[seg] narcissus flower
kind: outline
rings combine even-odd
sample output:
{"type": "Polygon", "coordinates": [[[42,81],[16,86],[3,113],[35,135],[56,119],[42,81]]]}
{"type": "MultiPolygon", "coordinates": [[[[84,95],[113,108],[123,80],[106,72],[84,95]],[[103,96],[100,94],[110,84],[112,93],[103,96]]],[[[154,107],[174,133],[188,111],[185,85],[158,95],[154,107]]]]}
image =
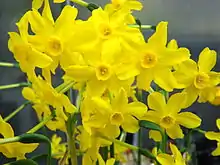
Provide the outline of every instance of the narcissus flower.
{"type": "MultiPolygon", "coordinates": [[[[219,156],[220,154],[220,132],[217,132],[209,131],[205,133],[206,138],[210,140],[216,140],[217,142],[217,147],[212,153],[213,156],[219,156]]],[[[217,119],[216,122],[216,124],[219,130],[220,130],[220,119],[217,119]]]]}
{"type": "MultiPolygon", "coordinates": [[[[5,156],[9,158],[24,159],[25,159],[25,155],[26,153],[30,153],[34,151],[38,146],[39,145],[34,143],[32,144],[25,144],[18,142],[13,142],[15,143],[11,143],[1,144],[0,147],[0,152],[5,156]]],[[[3,120],[1,116],[0,117],[0,134],[4,137],[0,139],[8,138],[10,138],[14,137],[14,132],[10,124],[9,124],[3,120]]]]}
{"type": "Polygon", "coordinates": [[[52,136],[51,143],[52,155],[54,155],[53,157],[57,159],[62,158],[64,156],[67,149],[67,145],[62,143],[61,142],[62,138],[61,140],[61,137],[60,137],[55,134],[52,136]]]}
{"type": "Polygon", "coordinates": [[[166,47],[167,41],[167,22],[161,22],[157,25],[156,32],[149,38],[147,43],[143,45],[143,46],[139,51],[139,58],[137,64],[138,67],[140,71],[140,73],[137,77],[137,87],[141,89],[148,90],[149,90],[152,81],[153,81],[162,88],[166,90],[167,91],[171,91],[175,88],[178,88],[178,85],[174,76],[173,75],[171,70],[173,66],[182,62],[188,59],[190,55],[188,49],[184,48],[173,49],[169,48],[166,47]]]}
{"type": "MultiPolygon", "coordinates": [[[[75,20],[76,17],[78,12],[77,9],[67,5],[63,9],[60,15],[55,22],[52,16],[42,14],[42,17],[40,14],[37,10],[33,9],[33,11],[31,11],[30,10],[28,19],[31,27],[31,29],[35,35],[31,35],[28,39],[29,41],[38,51],[43,52],[53,59],[53,63],[49,66],[48,67],[43,69],[43,76],[51,83],[51,79],[50,72],[55,73],[55,69],[56,69],[59,63],[60,58],[64,58],[60,56],[65,56],[68,52],[65,46],[72,36],[74,32],[74,28],[75,20]]],[[[46,7],[48,8],[44,8],[47,13],[51,13],[50,8],[50,6],[46,7]]]]}
{"type": "Polygon", "coordinates": [[[53,120],[48,122],[46,125],[49,129],[54,130],[59,129],[65,131],[65,122],[68,119],[67,114],[70,114],[75,112],[76,111],[76,107],[72,104],[67,96],[61,93],[58,93],[48,82],[44,80],[40,77],[39,77],[35,79],[32,84],[32,89],[31,87],[27,87],[23,88],[22,93],[22,94],[26,99],[31,101],[39,119],[41,119],[50,116],[52,112],[51,111],[55,110],[56,116],[53,120]],[[50,109],[51,106],[54,109],[50,109]]]}
{"type": "Polygon", "coordinates": [[[208,48],[206,48],[200,53],[199,57],[198,64],[192,60],[188,60],[184,62],[179,65],[174,73],[175,76],[178,82],[179,83],[183,85],[185,89],[183,90],[187,95],[187,99],[185,103],[184,107],[188,107],[199,97],[198,101],[200,102],[213,101],[215,97],[216,93],[216,85],[218,85],[220,81],[220,74],[210,70],[212,70],[216,63],[217,56],[215,51],[208,48]]]}
{"type": "Polygon", "coordinates": [[[194,114],[190,112],[180,112],[183,104],[184,103],[185,95],[181,93],[173,94],[169,99],[167,103],[165,102],[165,98],[161,93],[157,92],[152,92],[148,97],[147,102],[148,100],[148,105],[151,110],[147,111],[146,116],[143,117],[143,119],[153,122],[161,126],[161,128],[165,129],[166,132],[169,137],[173,139],[179,138],[183,138],[183,134],[181,129],[180,126],[181,125],[187,128],[195,128],[201,125],[201,119],[197,116],[194,114]]]}
{"type": "Polygon", "coordinates": [[[156,158],[161,165],[186,165],[185,161],[180,152],[176,146],[174,144],[170,143],[170,147],[172,154],[173,155],[170,155],[162,153],[156,156],[156,158]]]}
{"type": "Polygon", "coordinates": [[[13,53],[16,60],[19,64],[20,67],[23,72],[27,73],[29,80],[33,79],[35,76],[35,67],[42,68],[42,69],[48,67],[54,61],[44,53],[39,51],[32,45],[28,42],[28,15],[31,13],[27,12],[21,19],[17,24],[20,34],[20,36],[18,33],[14,32],[9,32],[10,40],[9,38],[8,44],[9,50],[13,53]]]}
{"type": "Polygon", "coordinates": [[[139,128],[138,119],[139,119],[146,113],[147,109],[146,105],[142,103],[137,101],[129,103],[128,102],[128,98],[126,93],[124,89],[121,89],[117,95],[111,99],[111,103],[101,98],[97,97],[93,97],[91,100],[90,106],[88,108],[82,109],[82,117],[85,128],[93,127],[100,128],[105,128],[105,125],[109,123],[110,124],[118,127],[118,131],[120,126],[127,132],[133,133],[137,132],[139,128]]]}

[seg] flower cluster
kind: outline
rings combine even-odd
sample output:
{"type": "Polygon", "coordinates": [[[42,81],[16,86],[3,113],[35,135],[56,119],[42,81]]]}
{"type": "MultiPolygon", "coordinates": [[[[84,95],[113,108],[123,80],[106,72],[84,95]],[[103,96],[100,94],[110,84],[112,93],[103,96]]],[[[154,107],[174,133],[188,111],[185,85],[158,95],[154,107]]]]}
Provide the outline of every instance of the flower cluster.
{"type": "MultiPolygon", "coordinates": [[[[191,112],[181,110],[189,107],[195,102],[216,102],[216,92],[217,86],[220,82],[220,74],[212,70],[216,63],[217,56],[215,51],[205,47],[199,55],[198,62],[192,61],[189,49],[182,47],[178,47],[176,40],[168,41],[168,22],[160,22],[151,36],[147,39],[142,33],[141,25],[136,25],[136,18],[132,15],[134,10],[140,11],[143,6],[138,0],[113,0],[103,8],[99,7],[93,9],[90,17],[86,20],[77,19],[78,9],[69,5],[65,5],[56,21],[53,17],[48,0],[33,0],[32,10],[27,11],[17,24],[18,32],[9,32],[10,38],[8,44],[9,49],[13,54],[21,69],[27,76],[30,86],[23,88],[22,93],[25,99],[29,100],[39,119],[44,120],[53,115],[45,124],[47,128],[53,131],[59,130],[65,132],[73,142],[78,141],[80,151],[83,155],[83,165],[93,165],[98,161],[100,165],[113,165],[117,161],[120,147],[115,147],[115,153],[105,159],[99,149],[112,146],[118,142],[117,138],[121,136],[123,132],[134,133],[138,132],[140,120],[154,123],[160,127],[163,133],[173,139],[183,138],[184,134],[180,126],[191,129],[199,127],[202,120],[196,115],[191,112]],[[57,87],[53,87],[53,77],[56,73],[58,68],[63,71],[63,84],[57,87]],[[78,126],[72,126],[69,132],[68,124],[70,119],[79,113],[83,124],[78,126]],[[63,94],[71,88],[78,91],[77,105],[73,105],[71,98],[63,94]],[[142,99],[141,92],[149,92],[146,105],[142,99]],[[169,97],[169,92],[173,92],[169,97]]],[[[159,149],[155,156],[155,160],[163,165],[173,164],[184,165],[185,161],[175,144],[170,144],[170,148],[174,157],[159,149]]],[[[63,156],[55,156],[55,158],[64,159],[67,149],[65,145],[59,146],[61,139],[54,136],[52,140],[53,154],[57,151],[63,152],[63,156]]],[[[0,145],[0,150],[6,157],[18,157],[22,154],[14,151],[13,146],[0,145]]],[[[163,138],[160,131],[151,129],[149,136],[155,140],[161,142],[163,138]]],[[[211,132],[206,134],[206,138],[219,140],[220,136],[211,132]]],[[[1,119],[0,127],[5,128],[10,126],[1,119]],[[1,126],[4,122],[5,126],[1,126]]],[[[35,149],[37,145],[33,145],[27,150],[21,150],[26,153],[35,149]]],[[[90,5],[83,1],[71,0],[86,6],[90,5]]],[[[0,132],[6,139],[4,128],[0,132]]],[[[60,3],[65,0],[54,0],[55,3],[60,3]]],[[[72,153],[70,148],[69,155],[72,159],[72,153]]],[[[220,154],[217,150],[214,155],[220,154]]],[[[13,133],[8,136],[14,137],[13,133]]]]}

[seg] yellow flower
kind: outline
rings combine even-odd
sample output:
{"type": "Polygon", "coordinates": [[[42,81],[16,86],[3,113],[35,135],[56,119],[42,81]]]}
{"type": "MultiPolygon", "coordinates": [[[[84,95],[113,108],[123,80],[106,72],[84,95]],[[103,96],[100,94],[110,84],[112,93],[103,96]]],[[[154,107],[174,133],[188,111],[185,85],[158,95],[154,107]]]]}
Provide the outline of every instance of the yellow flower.
{"type": "Polygon", "coordinates": [[[62,137],[60,137],[55,134],[52,136],[51,144],[52,150],[52,155],[56,155],[53,157],[57,159],[64,157],[62,156],[65,154],[67,147],[66,149],[66,145],[61,143],[60,145],[60,143],[62,139],[60,138],[62,137]]]}
{"type": "Polygon", "coordinates": [[[143,119],[153,122],[161,126],[161,128],[165,129],[166,132],[169,137],[173,139],[179,138],[183,138],[183,134],[181,129],[180,126],[181,125],[187,128],[194,128],[198,127],[201,123],[201,119],[197,116],[194,114],[190,112],[180,112],[183,102],[185,98],[185,95],[181,93],[173,94],[169,99],[167,103],[165,102],[165,98],[161,93],[157,92],[152,92],[148,97],[147,102],[148,100],[148,105],[151,110],[147,112],[143,119]]]}
{"type": "Polygon", "coordinates": [[[163,165],[186,165],[185,161],[180,152],[176,146],[174,144],[170,143],[170,147],[172,154],[173,155],[170,155],[162,153],[158,155],[156,156],[158,157],[156,157],[160,164],[163,165]]]}
{"type": "Polygon", "coordinates": [[[42,52],[38,51],[34,46],[29,43],[27,39],[28,37],[27,30],[28,32],[28,15],[31,13],[27,12],[21,19],[17,24],[20,34],[20,36],[18,33],[14,32],[10,32],[9,34],[10,38],[8,42],[8,46],[10,51],[13,53],[16,60],[19,64],[20,67],[23,72],[27,73],[28,77],[30,80],[34,78],[36,76],[35,75],[34,71],[36,67],[42,68],[46,68],[47,67],[52,63],[52,59],[42,52]]]}
{"type": "Polygon", "coordinates": [[[137,132],[139,128],[138,119],[139,119],[146,113],[147,109],[146,105],[142,103],[137,101],[129,103],[128,102],[128,98],[126,93],[124,89],[121,89],[117,95],[111,99],[111,103],[98,97],[94,97],[91,99],[91,103],[89,104],[88,108],[82,109],[82,111],[89,113],[86,118],[85,113],[82,112],[82,117],[84,125],[89,131],[89,127],[104,128],[106,124],[110,124],[115,126],[119,129],[120,125],[126,132],[134,133],[137,132]]]}
{"type": "MultiPolygon", "coordinates": [[[[220,132],[217,132],[209,131],[205,133],[206,138],[212,140],[216,140],[217,142],[217,147],[212,153],[213,156],[219,156],[220,154],[220,132]]],[[[219,130],[220,130],[220,119],[217,119],[216,122],[216,124],[219,130]]]]}
{"type": "MultiPolygon", "coordinates": [[[[4,155],[9,158],[24,159],[25,159],[25,155],[26,153],[30,153],[34,151],[38,146],[39,145],[34,143],[32,144],[24,144],[19,142],[15,142],[13,143],[1,144],[0,147],[0,152],[4,155]]],[[[10,124],[9,124],[2,119],[2,118],[0,114],[0,133],[3,137],[4,138],[10,138],[14,137],[14,132],[10,124]]],[[[2,139],[1,137],[0,139],[2,139]]]]}
{"type": "Polygon", "coordinates": [[[78,48],[79,52],[86,52],[89,56],[93,51],[97,52],[97,47],[104,56],[109,56],[109,57],[117,55],[119,53],[124,52],[135,51],[143,42],[144,44],[144,39],[142,34],[138,28],[129,27],[127,21],[127,12],[120,12],[120,14],[113,15],[107,11],[101,8],[92,11],[92,16],[86,21],[82,21],[77,24],[77,28],[80,29],[74,36],[78,40],[73,40],[71,44],[78,48]]]}
{"type": "Polygon", "coordinates": [[[211,100],[210,103],[217,106],[220,105],[220,86],[218,86],[214,89],[216,89],[216,93],[215,98],[212,102],[211,100]]]}
{"type": "Polygon", "coordinates": [[[33,107],[35,110],[39,119],[41,119],[50,116],[52,112],[51,111],[55,110],[56,116],[54,120],[48,122],[46,125],[49,129],[54,130],[59,129],[63,131],[65,131],[65,121],[67,121],[67,113],[74,113],[76,110],[75,106],[72,104],[66,95],[59,93],[46,81],[44,80],[40,77],[39,77],[34,80],[32,84],[32,88],[28,87],[23,88],[22,93],[23,97],[30,101],[34,103],[33,107]],[[54,109],[50,109],[51,106],[54,109]]]}
{"type": "Polygon", "coordinates": [[[140,71],[140,73],[137,77],[137,84],[138,88],[146,90],[149,90],[150,85],[153,80],[159,86],[167,91],[171,91],[175,88],[178,88],[178,85],[174,76],[171,70],[173,66],[182,62],[188,59],[190,55],[188,50],[185,48],[172,49],[166,47],[167,41],[167,22],[161,22],[157,25],[156,32],[149,38],[147,43],[143,45],[143,46],[139,51],[139,58],[137,62],[137,65],[140,71]]]}
{"type": "Polygon", "coordinates": [[[77,129],[77,134],[76,138],[79,142],[80,140],[80,149],[83,153],[84,151],[83,158],[83,165],[93,165],[99,158],[100,160],[99,149],[101,146],[110,146],[112,143],[106,140],[101,138],[99,135],[101,135],[114,139],[119,136],[120,133],[116,127],[111,125],[106,125],[106,127],[105,128],[97,129],[92,129],[92,132],[88,133],[84,127],[82,126],[78,126],[77,129]]]}
{"type": "Polygon", "coordinates": [[[117,93],[121,87],[125,88],[127,91],[131,88],[130,87],[134,80],[134,76],[138,74],[138,70],[135,67],[133,62],[129,59],[124,59],[126,58],[121,59],[117,56],[115,56],[104,54],[99,54],[97,51],[97,54],[91,54],[87,57],[84,57],[84,61],[80,61],[80,63],[75,65],[70,65],[69,67],[65,68],[64,67],[65,73],[64,79],[68,78],[73,80],[77,82],[82,82],[86,83],[86,91],[90,94],[94,96],[101,96],[107,89],[107,91],[111,91],[113,93],[117,93]]]}
{"type": "MultiPolygon", "coordinates": [[[[45,52],[49,57],[53,59],[53,63],[49,66],[48,67],[43,69],[43,75],[50,83],[51,81],[51,72],[55,74],[55,70],[57,67],[59,63],[60,58],[65,58],[65,55],[69,53],[72,54],[70,51],[67,51],[67,47],[64,46],[73,38],[71,38],[74,32],[75,19],[78,13],[77,9],[70,6],[65,6],[62,11],[60,15],[54,23],[53,17],[49,17],[48,14],[46,16],[43,11],[42,17],[38,11],[34,9],[30,13],[28,19],[30,23],[31,27],[31,29],[35,35],[31,35],[28,39],[31,44],[35,46],[35,48],[41,52],[45,52]]],[[[51,13],[49,4],[48,7],[44,8],[46,13],[51,13]]],[[[47,0],[45,0],[46,4],[47,0]]]]}
{"type": "Polygon", "coordinates": [[[113,158],[109,158],[106,162],[105,164],[105,162],[99,153],[98,158],[99,165],[114,165],[115,161],[115,159],[113,158]]]}
{"type": "Polygon", "coordinates": [[[216,62],[216,57],[217,59],[216,52],[213,50],[208,49],[210,48],[206,48],[200,53],[199,57],[198,64],[192,60],[188,60],[179,65],[177,69],[174,74],[179,84],[180,83],[181,84],[186,88],[182,91],[187,94],[187,99],[184,107],[189,107],[199,96],[198,102],[200,102],[213,101],[215,97],[216,92],[216,88],[215,87],[220,81],[220,77],[219,73],[210,70],[215,66],[216,62]]]}

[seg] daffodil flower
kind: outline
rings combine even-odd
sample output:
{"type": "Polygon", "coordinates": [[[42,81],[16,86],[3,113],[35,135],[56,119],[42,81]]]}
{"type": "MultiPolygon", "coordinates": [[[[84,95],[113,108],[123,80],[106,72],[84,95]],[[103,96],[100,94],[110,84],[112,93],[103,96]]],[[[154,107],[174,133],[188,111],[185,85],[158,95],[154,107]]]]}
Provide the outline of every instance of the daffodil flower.
{"type": "Polygon", "coordinates": [[[54,120],[48,122],[46,125],[49,129],[54,130],[59,129],[65,131],[66,129],[65,124],[65,120],[66,122],[68,118],[66,114],[67,113],[73,113],[76,111],[76,107],[72,104],[66,95],[59,93],[46,81],[44,80],[40,77],[39,77],[35,79],[32,84],[32,89],[31,87],[27,87],[23,88],[22,93],[22,94],[26,99],[31,101],[32,103],[33,101],[33,107],[35,110],[39,119],[46,117],[51,115],[51,111],[50,106],[53,107],[56,113],[56,116],[54,120]]]}
{"type": "MultiPolygon", "coordinates": [[[[16,142],[12,143],[0,144],[0,152],[8,158],[25,159],[25,155],[26,153],[30,153],[34,151],[38,146],[39,145],[34,143],[32,144],[24,144],[19,142],[16,142]]],[[[3,137],[4,138],[10,138],[14,137],[14,133],[13,129],[10,124],[4,121],[0,115],[0,133],[3,137]]],[[[2,139],[1,137],[0,139],[2,139]]]]}
{"type": "Polygon", "coordinates": [[[170,143],[170,147],[172,154],[173,155],[170,155],[162,153],[156,156],[158,157],[156,157],[158,161],[161,165],[186,165],[185,161],[180,152],[176,146],[174,144],[170,143]]]}
{"type": "MultiPolygon", "coordinates": [[[[217,147],[212,153],[213,156],[219,156],[220,154],[220,132],[217,132],[209,131],[205,133],[206,138],[210,140],[213,140],[217,141],[217,147]]],[[[217,119],[216,122],[216,124],[219,130],[220,130],[220,119],[217,119]]]]}
{"type": "Polygon", "coordinates": [[[165,98],[161,93],[157,92],[152,92],[148,97],[147,102],[148,100],[148,105],[151,110],[147,111],[146,115],[142,118],[144,119],[155,123],[161,126],[166,132],[169,137],[173,139],[179,138],[183,138],[183,133],[180,127],[180,125],[181,125],[187,128],[195,128],[201,125],[201,119],[197,116],[194,114],[190,112],[180,112],[182,108],[184,102],[185,96],[184,94],[180,93],[173,94],[169,99],[167,103],[165,102],[165,98]]]}
{"type": "Polygon", "coordinates": [[[147,43],[143,45],[143,46],[139,51],[139,52],[137,64],[138,69],[139,67],[140,73],[137,77],[137,87],[141,89],[148,90],[149,90],[152,81],[153,81],[162,88],[167,91],[171,91],[175,88],[178,88],[178,84],[171,70],[173,65],[179,64],[184,61],[188,59],[189,59],[190,54],[188,50],[189,49],[183,48],[174,49],[168,48],[166,47],[167,41],[167,22],[161,22],[157,25],[156,32],[149,38],[147,43]]]}
{"type": "Polygon", "coordinates": [[[215,51],[208,48],[206,48],[200,53],[199,57],[198,64],[192,60],[188,60],[179,65],[174,73],[175,76],[178,83],[183,85],[185,89],[183,90],[187,95],[187,99],[184,107],[189,107],[199,96],[198,102],[200,102],[213,101],[215,97],[216,91],[216,85],[218,85],[220,81],[220,77],[219,73],[212,71],[211,71],[215,65],[216,63],[217,56],[215,51]]]}

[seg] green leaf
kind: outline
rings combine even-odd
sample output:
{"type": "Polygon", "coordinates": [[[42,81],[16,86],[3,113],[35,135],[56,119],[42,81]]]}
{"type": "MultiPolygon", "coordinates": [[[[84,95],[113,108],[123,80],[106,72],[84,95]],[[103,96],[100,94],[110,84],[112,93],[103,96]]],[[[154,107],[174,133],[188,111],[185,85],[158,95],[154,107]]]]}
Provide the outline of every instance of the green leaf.
{"type": "Polygon", "coordinates": [[[6,165],[38,165],[38,163],[30,159],[26,159],[24,160],[20,160],[5,164],[6,165]]]}
{"type": "Polygon", "coordinates": [[[20,135],[19,138],[19,142],[26,143],[47,143],[48,145],[48,158],[47,165],[50,165],[51,163],[51,146],[50,139],[47,139],[49,138],[45,136],[40,134],[31,133],[27,133],[27,134],[20,135]]]}
{"type": "Polygon", "coordinates": [[[140,120],[139,122],[139,126],[145,128],[158,131],[161,133],[163,133],[163,131],[160,126],[152,122],[144,120],[140,120]]]}

